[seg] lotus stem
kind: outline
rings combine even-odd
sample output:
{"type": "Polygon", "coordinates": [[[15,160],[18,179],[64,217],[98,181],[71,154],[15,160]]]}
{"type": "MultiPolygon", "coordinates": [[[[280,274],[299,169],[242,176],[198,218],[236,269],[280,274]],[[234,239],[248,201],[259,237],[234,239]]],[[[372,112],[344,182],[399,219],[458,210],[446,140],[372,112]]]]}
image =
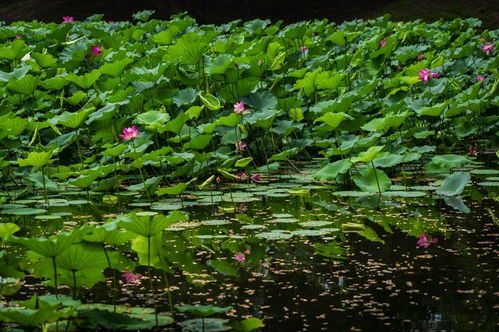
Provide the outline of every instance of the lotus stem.
{"type": "Polygon", "coordinates": [[[115,313],[116,311],[116,301],[117,293],[116,276],[116,272],[112,267],[110,259],[106,248],[104,243],[102,243],[102,247],[108,264],[109,269],[113,270],[112,271],[113,277],[113,309],[115,313]]]}
{"type": "Polygon", "coordinates": [[[168,279],[168,275],[167,275],[166,271],[163,270],[163,274],[164,276],[166,289],[169,303],[170,311],[173,315],[173,304],[172,299],[171,292],[168,279]]]}
{"type": "Polygon", "coordinates": [[[376,169],[372,160],[371,159],[371,164],[373,169],[376,181],[378,189],[378,193],[381,197],[381,190],[378,177],[377,176],[376,169]]]}
{"type": "Polygon", "coordinates": [[[151,236],[147,236],[147,246],[148,250],[147,259],[147,269],[149,280],[150,291],[152,292],[153,304],[155,311],[155,321],[157,327],[159,325],[158,320],[158,313],[156,301],[156,296],[155,291],[152,280],[151,269],[150,270],[151,264],[150,265],[151,255],[151,236]]]}
{"type": "Polygon", "coordinates": [[[44,192],[44,196],[46,205],[49,207],[49,203],[47,194],[46,185],[44,169],[43,165],[41,168],[42,176],[42,181],[44,192]]]}
{"type": "MultiPolygon", "coordinates": [[[[142,172],[141,167],[138,167],[139,172],[142,182],[145,183],[145,180],[142,172]]],[[[148,197],[149,202],[151,202],[152,201],[150,195],[150,194],[146,187],[145,190],[145,191],[148,197]]],[[[137,153],[134,141],[132,139],[132,146],[135,153],[137,153]]]]}
{"type": "Polygon", "coordinates": [[[77,290],[76,281],[76,271],[77,270],[73,269],[70,271],[72,272],[73,284],[73,298],[76,299],[77,297],[77,293],[76,295],[77,290]]]}
{"type": "Polygon", "coordinates": [[[55,293],[56,299],[58,296],[58,283],[57,272],[56,257],[54,256],[51,257],[52,261],[53,268],[54,274],[54,281],[55,293]]]}

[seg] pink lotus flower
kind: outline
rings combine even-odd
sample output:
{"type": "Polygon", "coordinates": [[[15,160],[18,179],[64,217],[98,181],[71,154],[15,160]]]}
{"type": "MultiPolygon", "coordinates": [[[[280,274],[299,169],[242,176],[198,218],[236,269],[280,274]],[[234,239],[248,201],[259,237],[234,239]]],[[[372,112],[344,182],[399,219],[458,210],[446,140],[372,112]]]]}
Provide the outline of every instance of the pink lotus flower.
{"type": "Polygon", "coordinates": [[[245,254],[240,252],[236,252],[233,258],[237,261],[241,263],[244,263],[246,259],[245,254]]]}
{"type": "Polygon", "coordinates": [[[245,142],[241,141],[237,141],[235,144],[236,150],[241,151],[245,151],[247,148],[247,144],[245,142]]]}
{"type": "Polygon", "coordinates": [[[380,41],[379,46],[381,48],[385,47],[387,44],[387,40],[384,39],[380,41]]]}
{"type": "Polygon", "coordinates": [[[494,45],[493,43],[489,43],[484,45],[483,45],[481,49],[482,49],[482,51],[488,55],[490,55],[491,51],[494,49],[494,45]]]}
{"type": "Polygon", "coordinates": [[[304,52],[308,51],[309,48],[306,46],[302,46],[298,49],[302,52],[304,52]]]}
{"type": "Polygon", "coordinates": [[[434,237],[434,238],[426,236],[428,235],[423,234],[424,235],[419,236],[417,243],[418,246],[422,247],[427,248],[432,244],[434,244],[438,242],[438,237],[434,237]]]}
{"type": "Polygon", "coordinates": [[[21,35],[13,35],[15,36],[11,36],[10,39],[23,39],[23,36],[21,35]]]}
{"type": "Polygon", "coordinates": [[[254,174],[251,176],[251,180],[254,182],[257,182],[261,180],[261,178],[260,174],[254,174]]]}
{"type": "Polygon", "coordinates": [[[113,24],[116,22],[112,20],[110,20],[106,22],[109,24],[113,24]]]}
{"type": "Polygon", "coordinates": [[[440,74],[436,73],[432,73],[429,69],[423,69],[419,71],[419,80],[424,82],[422,83],[426,84],[431,78],[436,78],[440,77],[440,74]]]}
{"type": "Polygon", "coordinates": [[[135,274],[131,271],[126,271],[126,272],[122,274],[122,276],[125,280],[125,282],[127,285],[131,285],[135,286],[140,285],[141,281],[141,279],[144,277],[140,274],[135,274]]]}
{"type": "Polygon", "coordinates": [[[121,131],[124,133],[121,135],[118,136],[126,141],[130,141],[132,139],[140,137],[140,134],[135,125],[134,126],[126,128],[125,128],[121,131]]]}
{"type": "Polygon", "coordinates": [[[100,46],[95,45],[91,46],[91,54],[94,56],[98,56],[102,55],[102,47],[100,46]]]}
{"type": "Polygon", "coordinates": [[[478,155],[478,151],[476,147],[469,147],[468,150],[468,154],[472,155],[476,155],[474,156],[478,155]]]}
{"type": "Polygon", "coordinates": [[[239,262],[242,263],[246,261],[246,255],[252,254],[250,249],[248,249],[243,252],[236,252],[234,256],[234,259],[239,262]]]}
{"type": "Polygon", "coordinates": [[[245,105],[242,101],[235,104],[234,105],[234,113],[239,114],[246,114],[250,113],[250,111],[246,109],[245,110],[245,105]]]}
{"type": "Polygon", "coordinates": [[[246,213],[248,209],[248,205],[245,203],[240,203],[240,205],[235,208],[236,212],[241,213],[246,213]]]}
{"type": "Polygon", "coordinates": [[[63,19],[63,23],[67,24],[69,23],[73,23],[75,21],[74,17],[70,16],[63,16],[62,19],[63,19]]]}
{"type": "Polygon", "coordinates": [[[239,181],[244,181],[248,179],[248,175],[245,173],[239,173],[235,175],[238,177],[239,181]]]}
{"type": "Polygon", "coordinates": [[[478,75],[474,78],[478,81],[484,81],[485,79],[485,77],[481,75],[478,75]]]}
{"type": "Polygon", "coordinates": [[[425,59],[425,54],[422,53],[418,55],[417,58],[419,60],[425,59]]]}

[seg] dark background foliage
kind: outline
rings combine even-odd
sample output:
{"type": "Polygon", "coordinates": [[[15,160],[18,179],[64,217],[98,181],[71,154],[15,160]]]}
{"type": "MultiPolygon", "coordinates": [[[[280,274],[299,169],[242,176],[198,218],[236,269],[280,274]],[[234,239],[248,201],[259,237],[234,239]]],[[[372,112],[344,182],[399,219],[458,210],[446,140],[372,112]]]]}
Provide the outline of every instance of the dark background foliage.
{"type": "Polygon", "coordinates": [[[186,11],[201,23],[222,23],[237,19],[268,18],[274,20],[283,20],[287,23],[317,18],[327,18],[333,21],[340,22],[357,18],[370,18],[379,16],[385,13],[391,13],[394,20],[411,20],[420,18],[429,21],[441,18],[450,19],[457,17],[477,17],[483,21],[485,27],[494,29],[498,27],[499,17],[499,0],[341,0],[183,0],[0,0],[0,20],[11,22],[21,20],[35,20],[60,22],[62,16],[73,16],[79,20],[96,13],[104,13],[107,20],[130,20],[132,13],[146,9],[152,9],[156,11],[155,18],[168,18],[173,14],[186,11]]]}

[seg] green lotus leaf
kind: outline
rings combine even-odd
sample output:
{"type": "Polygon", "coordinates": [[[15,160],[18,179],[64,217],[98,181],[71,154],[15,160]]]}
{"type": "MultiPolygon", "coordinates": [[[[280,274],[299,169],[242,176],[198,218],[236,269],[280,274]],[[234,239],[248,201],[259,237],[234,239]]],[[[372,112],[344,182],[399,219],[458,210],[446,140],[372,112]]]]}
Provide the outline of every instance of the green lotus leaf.
{"type": "Polygon", "coordinates": [[[168,113],[166,113],[159,111],[148,111],[137,116],[137,122],[146,126],[146,129],[152,130],[156,130],[169,120],[170,120],[170,117],[168,113]]]}
{"type": "Polygon", "coordinates": [[[19,79],[11,79],[7,85],[7,88],[15,92],[27,95],[30,95],[35,91],[38,86],[40,81],[39,77],[36,77],[32,75],[27,75],[19,79]]]}
{"type": "Polygon", "coordinates": [[[391,185],[391,180],[386,174],[386,173],[380,170],[374,169],[372,167],[368,167],[360,170],[353,178],[353,180],[358,187],[362,190],[366,192],[378,192],[380,193],[389,189],[391,185]]]}
{"type": "Polygon", "coordinates": [[[346,159],[342,159],[344,160],[339,160],[329,164],[313,174],[312,176],[316,179],[320,181],[334,181],[339,174],[345,174],[352,167],[352,163],[346,159]]]}
{"type": "Polygon", "coordinates": [[[448,196],[456,196],[462,193],[467,183],[470,181],[471,177],[470,173],[466,172],[456,172],[446,177],[443,183],[436,191],[436,193],[441,195],[448,196]]]}
{"type": "Polygon", "coordinates": [[[233,307],[231,306],[224,307],[220,307],[212,305],[194,305],[184,304],[182,305],[176,305],[175,307],[178,311],[183,312],[188,312],[196,316],[203,317],[207,317],[211,316],[215,314],[219,314],[224,313],[228,311],[233,310],[233,307]]]}
{"type": "Polygon", "coordinates": [[[51,163],[53,161],[50,159],[53,153],[41,151],[43,152],[37,152],[33,151],[35,152],[30,152],[27,157],[28,158],[22,159],[17,159],[17,163],[21,166],[32,166],[38,168],[40,168],[51,163]]]}
{"type": "Polygon", "coordinates": [[[178,184],[168,187],[166,187],[160,188],[156,190],[156,195],[160,196],[169,195],[178,195],[182,193],[187,187],[187,184],[185,183],[178,183],[178,184]]]}
{"type": "Polygon", "coordinates": [[[351,160],[353,163],[362,162],[368,163],[372,161],[376,156],[384,147],[385,146],[372,146],[366,151],[362,152],[357,155],[357,157],[353,157],[351,160]]]}
{"type": "Polygon", "coordinates": [[[122,74],[125,69],[129,64],[133,62],[133,60],[127,57],[124,58],[111,63],[107,63],[98,68],[98,71],[102,74],[104,74],[112,76],[118,76],[122,74]]]}
{"type": "Polygon", "coordinates": [[[94,70],[89,73],[85,73],[84,75],[77,75],[73,73],[70,74],[65,77],[66,80],[70,82],[74,83],[81,88],[86,89],[90,88],[97,80],[100,77],[101,73],[99,70],[94,70]]]}
{"type": "Polygon", "coordinates": [[[201,93],[199,96],[205,107],[209,109],[210,110],[217,110],[221,108],[222,107],[220,102],[216,97],[211,94],[207,93],[201,93]]]}
{"type": "Polygon", "coordinates": [[[228,324],[231,328],[238,332],[249,332],[261,328],[265,326],[262,320],[258,318],[252,317],[236,322],[232,322],[228,324]]]}
{"type": "Polygon", "coordinates": [[[184,221],[188,220],[188,216],[185,213],[177,211],[172,211],[168,216],[162,215],[158,215],[150,216],[148,215],[142,216],[136,213],[133,213],[128,216],[118,218],[120,226],[129,231],[147,238],[158,234],[164,230],[167,227],[175,223],[180,221],[184,221]]]}
{"type": "Polygon", "coordinates": [[[69,233],[60,233],[49,238],[39,237],[41,238],[31,238],[13,237],[9,238],[9,242],[17,243],[23,245],[28,249],[37,253],[45,257],[52,258],[57,257],[71,246],[75,242],[79,241],[79,232],[74,230],[69,233]]]}

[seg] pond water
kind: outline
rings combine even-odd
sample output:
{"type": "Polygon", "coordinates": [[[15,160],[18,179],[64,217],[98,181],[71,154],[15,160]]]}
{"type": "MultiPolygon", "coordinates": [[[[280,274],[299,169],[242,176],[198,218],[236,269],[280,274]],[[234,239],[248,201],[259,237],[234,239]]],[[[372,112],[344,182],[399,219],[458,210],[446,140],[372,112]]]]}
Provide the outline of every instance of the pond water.
{"type": "MultiPolygon", "coordinates": [[[[498,227],[495,215],[497,204],[497,186],[472,185],[467,188],[460,203],[445,201],[432,194],[433,186],[400,188],[396,186],[382,197],[368,198],[354,192],[344,192],[342,196],[334,195],[332,187],[312,182],[306,174],[289,173],[271,178],[265,178],[258,184],[222,184],[211,190],[184,193],[181,200],[174,198],[151,202],[134,192],[124,192],[114,204],[103,204],[101,193],[71,191],[50,198],[50,207],[44,206],[42,197],[31,197],[11,203],[20,206],[47,209],[35,215],[17,215],[7,214],[15,205],[4,206],[3,220],[17,223],[21,228],[19,236],[44,236],[88,224],[97,224],[120,213],[132,211],[153,211],[166,214],[174,209],[189,212],[189,221],[174,224],[163,232],[163,247],[173,267],[167,274],[173,303],[208,304],[234,307],[228,314],[213,316],[224,319],[240,319],[251,316],[263,319],[266,331],[496,331],[498,324],[498,227]],[[409,199],[399,192],[422,192],[409,199]],[[417,241],[421,233],[428,236],[426,242],[417,241]],[[469,213],[463,213],[450,205],[459,207],[469,213]]],[[[114,297],[118,304],[145,307],[153,307],[150,290],[145,279],[138,285],[124,285],[121,279],[117,295],[112,286],[113,272],[108,268],[105,282],[100,282],[90,289],[81,288],[76,296],[84,303],[111,303],[114,297]]],[[[28,277],[19,292],[7,299],[24,299],[36,294],[41,295],[51,290],[40,284],[40,279],[28,277]]],[[[165,275],[158,270],[153,271],[159,312],[169,312],[169,303],[165,288],[165,275]]],[[[122,256],[135,262],[137,256],[128,245],[121,249],[122,256]]],[[[188,320],[193,316],[174,311],[175,322],[188,320]]],[[[147,270],[140,265],[135,271],[147,276],[147,270]]],[[[70,289],[62,285],[60,293],[71,294],[70,289]]],[[[181,326],[175,323],[167,328],[181,331],[181,326]]]]}

